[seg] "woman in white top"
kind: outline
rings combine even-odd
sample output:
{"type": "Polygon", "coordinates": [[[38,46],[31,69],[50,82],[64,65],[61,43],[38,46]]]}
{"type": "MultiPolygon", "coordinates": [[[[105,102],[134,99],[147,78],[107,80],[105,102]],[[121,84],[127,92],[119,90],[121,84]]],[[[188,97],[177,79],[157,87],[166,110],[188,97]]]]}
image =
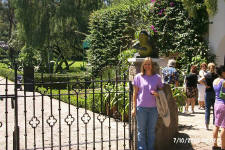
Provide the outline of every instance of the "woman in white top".
{"type": "MultiPolygon", "coordinates": [[[[205,109],[204,98],[205,100],[205,87],[206,89],[205,85],[200,83],[200,84],[197,85],[198,89],[198,97],[199,109],[205,109]]],[[[198,77],[200,81],[206,74],[207,72],[207,65],[206,63],[202,63],[200,66],[199,76],[198,77]]]]}

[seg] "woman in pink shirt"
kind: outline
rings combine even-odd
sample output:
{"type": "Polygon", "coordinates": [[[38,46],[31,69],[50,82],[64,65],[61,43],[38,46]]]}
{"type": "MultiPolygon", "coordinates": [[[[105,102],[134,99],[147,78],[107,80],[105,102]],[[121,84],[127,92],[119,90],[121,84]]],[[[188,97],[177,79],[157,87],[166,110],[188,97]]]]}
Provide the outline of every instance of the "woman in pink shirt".
{"type": "Polygon", "coordinates": [[[158,96],[158,94],[157,90],[161,88],[163,86],[160,75],[154,73],[154,69],[152,64],[152,60],[150,57],[146,57],[141,66],[141,73],[137,74],[134,79],[133,107],[132,111],[132,115],[134,116],[136,115],[137,122],[138,142],[138,150],[154,150],[155,134],[155,127],[157,122],[158,116],[158,112],[156,106],[156,96],[158,96]]]}

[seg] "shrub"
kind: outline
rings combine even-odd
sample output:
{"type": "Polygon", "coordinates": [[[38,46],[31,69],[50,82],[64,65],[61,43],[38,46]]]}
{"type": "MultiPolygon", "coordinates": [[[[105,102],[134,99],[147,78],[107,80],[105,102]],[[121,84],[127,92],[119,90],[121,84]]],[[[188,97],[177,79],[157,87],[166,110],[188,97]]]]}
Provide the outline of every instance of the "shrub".
{"type": "Polygon", "coordinates": [[[172,89],[172,93],[174,98],[176,101],[176,103],[178,107],[178,111],[181,112],[183,111],[183,106],[185,106],[185,102],[187,98],[183,88],[179,88],[173,87],[172,89]]]}
{"type": "MultiPolygon", "coordinates": [[[[72,84],[78,81],[78,80],[82,81],[86,79],[87,80],[91,79],[90,78],[90,76],[88,74],[84,76],[83,74],[70,73],[64,74],[52,74],[42,73],[44,74],[39,73],[35,73],[34,76],[35,83],[38,83],[37,87],[41,83],[47,83],[43,85],[45,86],[43,87],[50,88],[51,84],[50,83],[52,82],[55,89],[66,89],[67,87],[67,82],[70,82],[71,87],[75,85],[72,84]]],[[[7,76],[9,80],[14,81],[15,76],[14,69],[10,69],[6,64],[0,63],[0,76],[1,76],[6,78],[7,76]]],[[[20,71],[18,71],[18,74],[22,75],[23,73],[20,71]]]]}
{"type": "Polygon", "coordinates": [[[107,66],[117,66],[119,62],[118,58],[120,53],[131,47],[132,40],[138,40],[138,34],[142,29],[149,31],[151,37],[154,42],[154,49],[159,51],[160,56],[175,57],[178,61],[178,68],[188,70],[191,63],[198,63],[198,61],[194,61],[192,58],[198,55],[203,60],[210,62],[214,61],[215,56],[211,53],[204,36],[208,31],[208,15],[206,9],[206,7],[203,2],[196,2],[197,12],[194,18],[190,17],[187,11],[185,10],[181,1],[167,0],[155,1],[140,0],[136,1],[131,1],[105,9],[97,11],[91,14],[90,19],[90,45],[91,47],[88,54],[88,60],[93,67],[94,74],[98,73],[107,66]],[[188,64],[190,65],[183,65],[188,64]]]}
{"type": "Polygon", "coordinates": [[[213,61],[215,57],[211,53],[207,43],[204,38],[204,34],[208,32],[208,15],[204,4],[199,2],[197,12],[195,18],[189,17],[188,13],[183,7],[182,2],[171,0],[164,0],[160,1],[155,1],[154,3],[150,3],[149,7],[151,7],[151,14],[149,17],[149,24],[146,24],[146,29],[150,32],[156,47],[159,51],[161,56],[173,57],[178,60],[178,69],[189,69],[190,65],[194,63],[199,63],[197,61],[193,61],[193,57],[200,56],[200,59],[204,59],[208,62],[213,61]]]}
{"type": "Polygon", "coordinates": [[[99,10],[94,12],[90,15],[90,20],[89,24],[90,34],[88,38],[90,39],[90,49],[88,52],[88,62],[93,66],[93,74],[97,74],[108,65],[115,66],[118,64],[118,60],[117,55],[122,51],[129,48],[134,37],[135,29],[135,22],[139,20],[139,18],[143,12],[141,8],[148,0],[137,0],[132,2],[131,1],[110,7],[106,9],[99,10]]]}

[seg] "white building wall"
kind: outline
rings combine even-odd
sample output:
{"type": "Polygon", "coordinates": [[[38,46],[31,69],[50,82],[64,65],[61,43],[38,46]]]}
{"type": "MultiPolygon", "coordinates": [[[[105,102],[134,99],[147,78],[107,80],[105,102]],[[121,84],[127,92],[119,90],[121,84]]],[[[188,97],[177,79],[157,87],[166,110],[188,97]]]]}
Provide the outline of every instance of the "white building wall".
{"type": "Polygon", "coordinates": [[[217,65],[222,65],[224,64],[225,54],[225,1],[223,0],[218,0],[218,8],[217,12],[214,17],[212,17],[211,16],[210,21],[212,21],[212,24],[209,24],[209,44],[212,49],[214,54],[216,54],[216,61],[217,65]]]}

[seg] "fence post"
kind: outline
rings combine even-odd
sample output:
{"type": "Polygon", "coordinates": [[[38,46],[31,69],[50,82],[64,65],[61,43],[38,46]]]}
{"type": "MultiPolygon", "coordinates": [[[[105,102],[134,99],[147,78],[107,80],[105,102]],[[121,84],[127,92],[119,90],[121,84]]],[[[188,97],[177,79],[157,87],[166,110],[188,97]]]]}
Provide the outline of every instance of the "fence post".
{"type": "MultiPolygon", "coordinates": [[[[130,119],[131,117],[130,121],[131,119],[130,125],[131,123],[130,132],[130,138],[131,146],[131,150],[136,150],[137,148],[137,126],[136,117],[134,116],[132,116],[131,112],[130,114],[130,119]]],[[[132,97],[133,93],[133,86],[131,81],[129,81],[130,89],[130,112],[132,111],[133,107],[133,95],[132,97]]]]}
{"type": "Polygon", "coordinates": [[[14,125],[13,138],[13,150],[19,150],[20,148],[19,144],[20,144],[19,132],[18,119],[18,103],[17,99],[18,101],[17,92],[17,68],[18,70],[17,65],[17,64],[14,60],[14,64],[15,70],[14,68],[15,79],[14,84],[15,82],[14,89],[14,94],[15,98],[14,96],[15,101],[14,116],[15,121],[14,125]]]}

